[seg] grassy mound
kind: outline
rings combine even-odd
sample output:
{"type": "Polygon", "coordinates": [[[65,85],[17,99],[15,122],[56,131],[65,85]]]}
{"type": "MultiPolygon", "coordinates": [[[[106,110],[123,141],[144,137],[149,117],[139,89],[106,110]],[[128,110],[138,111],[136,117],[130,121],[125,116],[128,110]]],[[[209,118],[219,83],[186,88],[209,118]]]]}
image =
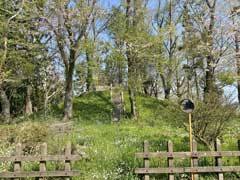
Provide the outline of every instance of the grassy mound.
{"type": "MultiPolygon", "coordinates": [[[[80,123],[89,124],[107,124],[111,123],[112,113],[114,106],[111,101],[110,92],[106,91],[104,92],[94,92],[86,93],[78,97],[75,97],[73,106],[74,112],[74,120],[80,123]]],[[[144,124],[152,126],[156,125],[161,124],[161,125],[173,119],[175,123],[180,119],[185,119],[184,114],[180,110],[178,106],[168,101],[162,100],[158,100],[155,98],[140,94],[136,98],[137,103],[138,115],[138,122],[144,124]]],[[[124,104],[126,111],[122,119],[123,120],[130,120],[130,106],[128,93],[124,93],[124,104]]],[[[62,110],[63,106],[61,105],[58,111],[62,110]]]]}
{"type": "MultiPolygon", "coordinates": [[[[39,144],[42,143],[42,139],[48,143],[48,152],[51,154],[57,154],[62,152],[67,141],[71,141],[73,145],[75,153],[85,152],[89,159],[87,159],[73,164],[73,168],[81,171],[82,177],[75,177],[76,180],[136,180],[142,178],[134,174],[134,168],[143,166],[143,160],[135,158],[135,152],[143,152],[143,141],[147,139],[150,143],[150,151],[166,151],[167,147],[167,141],[172,139],[174,146],[174,151],[189,151],[188,132],[179,125],[185,121],[186,117],[175,104],[143,95],[138,95],[137,99],[139,119],[136,121],[130,119],[128,113],[130,109],[127,92],[124,96],[125,100],[126,113],[123,119],[118,123],[111,123],[111,116],[113,105],[110,100],[110,92],[90,92],[82,95],[74,99],[74,113],[73,126],[72,130],[64,134],[54,132],[50,127],[55,123],[59,123],[60,119],[57,122],[49,118],[47,121],[35,122],[30,121],[17,124],[0,126],[0,155],[11,155],[14,151],[14,147],[17,141],[27,144],[30,150],[29,153],[37,153],[39,149],[39,144]],[[18,133],[22,130],[25,133],[18,133]]],[[[237,146],[236,141],[239,136],[239,120],[235,120],[235,124],[234,128],[226,128],[222,150],[237,150],[237,146]]],[[[151,161],[151,167],[158,166],[167,166],[165,159],[155,159],[151,161]]],[[[190,166],[189,160],[176,160],[175,163],[180,166],[190,166]]],[[[33,164],[29,163],[24,166],[24,170],[38,169],[38,164],[33,164]]],[[[8,170],[11,166],[4,164],[0,164],[0,171],[8,170]]],[[[216,177],[212,174],[208,174],[201,179],[212,180],[216,177]]],[[[167,175],[159,175],[151,178],[154,179],[167,179],[167,175]]],[[[214,162],[212,159],[201,161],[202,165],[214,162]]],[[[227,159],[223,161],[234,165],[236,161],[227,159]]],[[[207,148],[199,144],[198,148],[200,151],[207,148]]],[[[234,177],[230,174],[227,178],[234,180],[234,177]]],[[[60,105],[58,110],[62,110],[62,105],[60,105]]],[[[50,168],[55,169],[54,164],[50,168]]]]}
{"type": "Polygon", "coordinates": [[[98,123],[96,124],[102,123],[106,124],[111,122],[111,117],[113,106],[111,102],[110,93],[108,92],[92,92],[90,93],[86,93],[74,99],[73,109],[74,113],[74,119],[78,121],[78,122],[93,123],[98,123]]]}

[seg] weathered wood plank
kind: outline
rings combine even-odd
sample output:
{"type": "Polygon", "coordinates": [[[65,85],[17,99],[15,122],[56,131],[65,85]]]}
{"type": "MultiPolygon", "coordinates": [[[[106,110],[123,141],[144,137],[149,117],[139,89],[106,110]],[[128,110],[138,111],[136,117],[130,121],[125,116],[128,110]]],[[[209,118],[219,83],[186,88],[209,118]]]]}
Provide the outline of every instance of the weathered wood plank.
{"type": "Polygon", "coordinates": [[[85,155],[72,155],[71,152],[72,151],[70,142],[67,145],[64,155],[47,155],[47,144],[45,143],[41,145],[41,155],[35,156],[24,156],[22,153],[21,145],[20,143],[16,145],[16,151],[14,156],[6,157],[0,157],[0,162],[13,162],[14,168],[13,167],[14,172],[0,172],[0,179],[3,178],[11,178],[16,179],[32,177],[42,179],[46,177],[63,177],[69,179],[73,176],[80,176],[80,172],[71,170],[71,163],[72,161],[76,161],[88,157],[85,155]],[[46,165],[48,161],[64,161],[65,163],[65,169],[61,171],[47,171],[47,167],[46,165]],[[38,161],[39,163],[39,171],[21,171],[21,163],[25,161],[38,161]]]}
{"type": "MultiPolygon", "coordinates": [[[[40,161],[40,165],[39,168],[40,172],[46,172],[47,168],[46,167],[46,161],[40,161]]],[[[41,155],[47,155],[47,144],[45,143],[44,142],[41,146],[41,155]]],[[[43,178],[39,178],[39,180],[45,180],[43,178]]]]}
{"type": "MultiPolygon", "coordinates": [[[[149,151],[149,142],[148,141],[144,141],[144,153],[148,153],[149,151]]],[[[144,166],[145,168],[149,168],[150,164],[149,162],[149,158],[147,157],[145,157],[144,160],[144,166]]],[[[145,173],[144,178],[144,180],[149,180],[150,178],[148,174],[149,173],[145,173]]]]}
{"type": "Polygon", "coordinates": [[[211,172],[215,173],[230,172],[240,172],[240,166],[225,166],[219,167],[211,166],[208,166],[204,167],[175,167],[169,168],[171,167],[161,168],[136,168],[135,171],[136,174],[158,174],[175,173],[192,173],[190,172],[197,173],[202,173],[211,172]]]}
{"type": "MultiPolygon", "coordinates": [[[[71,156],[71,142],[68,142],[65,149],[65,155],[67,156],[71,156]]],[[[65,171],[71,171],[71,161],[69,160],[65,160],[65,171]]],[[[70,177],[66,177],[66,180],[70,180],[70,177]]]]}
{"type": "Polygon", "coordinates": [[[211,151],[191,152],[174,152],[170,153],[170,152],[163,151],[161,152],[156,152],[140,153],[136,153],[136,157],[139,158],[167,158],[171,157],[176,158],[194,158],[211,157],[239,157],[240,155],[240,151],[218,151],[220,152],[212,151],[211,151]]]}
{"type": "MultiPolygon", "coordinates": [[[[219,139],[217,139],[215,143],[215,150],[218,152],[222,151],[221,150],[221,143],[219,139]]],[[[222,167],[222,162],[221,157],[216,157],[216,166],[222,167]]],[[[223,173],[219,172],[221,173],[218,173],[218,180],[224,180],[224,176],[223,173]]]]}
{"type": "Polygon", "coordinates": [[[33,156],[29,155],[31,156],[25,156],[21,155],[23,156],[16,156],[4,157],[0,157],[0,162],[4,162],[11,161],[9,162],[20,161],[63,161],[67,160],[74,161],[80,160],[84,158],[88,158],[87,157],[86,155],[72,155],[68,156],[64,155],[47,155],[33,156]]]}
{"type": "MultiPolygon", "coordinates": [[[[168,152],[172,153],[173,151],[173,145],[172,141],[168,141],[167,148],[168,146],[168,152]]],[[[174,165],[173,157],[169,157],[168,160],[168,167],[173,167],[174,165]]],[[[169,179],[170,180],[174,180],[174,174],[169,174],[168,180],[169,179]]]]}
{"type": "Polygon", "coordinates": [[[44,172],[33,171],[29,172],[1,172],[0,174],[0,178],[19,178],[36,177],[67,177],[80,176],[80,172],[78,171],[52,171],[44,172]]]}
{"type": "MultiPolygon", "coordinates": [[[[193,167],[198,167],[198,157],[192,157],[192,163],[193,167]]],[[[197,152],[197,143],[195,139],[194,139],[192,143],[192,150],[193,152],[197,152]]],[[[194,178],[192,179],[197,180],[199,179],[199,175],[196,173],[193,174],[194,178]]]]}
{"type": "MultiPolygon", "coordinates": [[[[14,172],[20,172],[21,170],[22,162],[20,161],[15,160],[14,163],[14,172]]],[[[19,143],[16,145],[15,154],[17,157],[22,155],[22,147],[21,143],[19,143]]],[[[15,180],[17,180],[16,178],[15,180]]]]}

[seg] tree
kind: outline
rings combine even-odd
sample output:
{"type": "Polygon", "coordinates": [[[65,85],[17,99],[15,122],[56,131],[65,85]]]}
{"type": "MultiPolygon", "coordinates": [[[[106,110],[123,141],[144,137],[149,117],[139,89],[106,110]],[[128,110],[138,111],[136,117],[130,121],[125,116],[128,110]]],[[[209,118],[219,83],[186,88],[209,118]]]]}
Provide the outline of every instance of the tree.
{"type": "Polygon", "coordinates": [[[206,145],[209,149],[213,149],[214,147],[214,143],[216,139],[222,137],[223,134],[227,124],[231,118],[235,115],[236,107],[231,101],[231,97],[224,97],[219,98],[219,96],[212,96],[210,100],[206,102],[197,101],[196,106],[198,107],[197,108],[193,115],[193,133],[196,139],[200,142],[206,145]]]}
{"type": "MultiPolygon", "coordinates": [[[[234,34],[235,46],[236,58],[237,74],[239,77],[240,75],[240,38],[239,23],[240,7],[238,6],[237,6],[233,8],[231,14],[233,18],[234,34]]],[[[240,80],[237,80],[238,97],[239,105],[240,103],[240,80]]]]}
{"type": "Polygon", "coordinates": [[[210,21],[208,27],[204,27],[206,28],[206,36],[205,41],[208,48],[207,59],[207,63],[205,79],[204,95],[204,99],[207,100],[209,97],[206,95],[213,93],[215,88],[214,85],[215,81],[214,76],[214,67],[215,61],[213,53],[214,49],[214,37],[213,37],[215,21],[215,12],[217,0],[213,0],[213,2],[209,1],[211,0],[206,0],[206,3],[210,13],[210,18],[209,16],[210,21]]]}
{"type": "Polygon", "coordinates": [[[220,80],[217,76],[222,72],[227,71],[227,68],[221,68],[223,62],[226,63],[227,56],[230,52],[231,42],[231,35],[230,30],[228,26],[229,21],[227,21],[223,18],[228,15],[224,12],[221,12],[224,14],[219,14],[221,7],[221,3],[216,0],[211,1],[207,0],[205,1],[196,1],[192,2],[186,1],[184,6],[185,12],[183,21],[184,29],[184,46],[183,46],[186,56],[189,73],[192,77],[193,81],[191,86],[195,88],[198,99],[202,98],[206,101],[210,99],[212,95],[217,94],[221,97],[222,95],[222,86],[216,81],[220,80]]]}
{"type": "Polygon", "coordinates": [[[65,77],[65,86],[64,109],[64,119],[66,120],[72,118],[73,98],[73,79],[75,68],[75,64],[82,54],[81,46],[83,42],[84,35],[88,32],[91,25],[93,21],[94,14],[96,9],[97,2],[96,0],[86,1],[81,1],[73,2],[69,0],[64,0],[58,1],[52,0],[48,5],[48,16],[45,17],[46,24],[53,33],[53,37],[56,43],[56,47],[58,50],[60,59],[61,59],[64,65],[65,77]]]}
{"type": "Polygon", "coordinates": [[[100,68],[101,70],[100,63],[100,55],[99,51],[101,46],[100,47],[101,42],[99,37],[101,33],[105,31],[108,26],[109,23],[112,18],[111,16],[105,16],[107,15],[104,11],[105,10],[99,8],[97,12],[94,15],[91,26],[90,31],[86,33],[84,37],[85,39],[85,48],[84,48],[87,65],[87,70],[86,85],[87,91],[95,90],[94,86],[96,85],[93,78],[98,76],[98,72],[100,68]],[[100,10],[102,10],[103,11],[101,14],[100,10]]]}
{"type": "Polygon", "coordinates": [[[5,81],[7,72],[5,68],[5,65],[8,57],[7,57],[9,49],[8,50],[9,43],[8,45],[9,39],[9,34],[10,24],[21,12],[24,4],[24,0],[20,3],[20,8],[17,4],[18,10],[14,12],[13,7],[11,10],[11,5],[9,11],[7,8],[7,2],[5,1],[1,2],[0,6],[2,7],[1,10],[3,11],[3,15],[1,17],[1,33],[3,38],[1,44],[2,42],[3,46],[1,49],[0,69],[0,91],[1,97],[2,113],[3,117],[7,119],[7,122],[10,117],[10,103],[7,96],[5,91],[4,86],[5,81]]]}
{"type": "Polygon", "coordinates": [[[137,117],[137,111],[136,96],[137,92],[142,89],[142,85],[146,78],[144,71],[150,61],[154,59],[154,55],[151,53],[156,49],[159,38],[151,34],[150,23],[146,9],[147,4],[141,1],[137,0],[128,0],[117,8],[113,9],[113,15],[114,17],[110,25],[109,29],[110,35],[114,41],[112,48],[113,49],[110,53],[110,57],[112,57],[117,60],[111,65],[116,64],[118,74],[118,78],[119,83],[127,82],[128,92],[131,112],[131,116],[136,119],[137,117]],[[126,72],[126,76],[124,75],[126,72]]]}
{"type": "Polygon", "coordinates": [[[174,74],[177,67],[178,66],[176,53],[177,53],[178,42],[180,38],[177,31],[176,30],[177,25],[179,25],[181,19],[180,18],[182,14],[182,13],[179,9],[180,1],[176,0],[168,0],[164,1],[159,1],[158,3],[158,7],[155,16],[154,27],[157,33],[163,38],[163,42],[162,46],[164,47],[163,56],[161,60],[164,61],[160,64],[162,64],[161,68],[159,70],[160,77],[161,77],[164,94],[165,99],[169,99],[173,84],[174,74]]]}
{"type": "Polygon", "coordinates": [[[125,28],[126,26],[125,33],[125,39],[124,39],[126,47],[126,56],[128,75],[128,89],[129,99],[131,106],[131,114],[133,118],[137,119],[137,114],[136,95],[139,85],[141,86],[145,80],[143,75],[144,70],[146,67],[145,65],[146,61],[152,58],[150,55],[152,51],[152,48],[155,49],[159,38],[150,34],[149,24],[146,24],[143,19],[147,19],[147,10],[146,12],[147,2],[136,0],[132,1],[128,0],[126,2],[125,24],[126,22],[125,28]]]}
{"type": "MultiPolygon", "coordinates": [[[[28,115],[32,114],[32,87],[31,83],[32,79],[36,66],[36,62],[40,60],[36,57],[46,52],[45,48],[41,44],[41,40],[42,36],[38,30],[38,18],[32,14],[32,9],[36,4],[30,1],[20,1],[16,4],[15,1],[5,1],[0,5],[2,6],[1,11],[3,12],[1,18],[3,18],[3,25],[1,31],[3,37],[4,45],[2,49],[1,64],[0,68],[1,72],[1,81],[2,107],[3,111],[2,112],[5,117],[9,118],[11,110],[9,105],[14,105],[14,98],[9,99],[12,94],[17,86],[25,85],[24,94],[25,99],[21,103],[22,107],[18,107],[18,109],[25,109],[25,114],[28,115]]],[[[14,106],[13,109],[17,109],[14,106]]]]}

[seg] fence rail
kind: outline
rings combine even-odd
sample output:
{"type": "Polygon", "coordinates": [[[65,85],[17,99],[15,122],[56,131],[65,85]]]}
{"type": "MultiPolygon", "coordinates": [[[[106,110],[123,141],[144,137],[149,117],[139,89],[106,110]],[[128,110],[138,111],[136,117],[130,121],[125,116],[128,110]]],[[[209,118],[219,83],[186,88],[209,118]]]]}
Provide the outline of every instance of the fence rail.
{"type": "Polygon", "coordinates": [[[22,149],[22,145],[20,143],[16,145],[15,154],[15,155],[8,157],[1,157],[0,155],[0,162],[12,162],[13,164],[13,172],[0,172],[0,178],[13,178],[17,179],[19,178],[36,177],[41,178],[39,179],[46,177],[65,177],[66,179],[70,179],[70,177],[77,176],[81,175],[79,174],[81,173],[77,170],[72,170],[71,166],[71,162],[80,160],[84,158],[86,158],[86,156],[82,155],[75,155],[71,153],[72,151],[71,144],[72,143],[68,142],[65,148],[65,152],[64,155],[48,155],[47,152],[47,144],[43,143],[40,148],[41,154],[37,156],[29,155],[23,155],[22,149]],[[34,162],[39,162],[39,171],[22,171],[22,163],[26,161],[29,162],[36,161],[34,162]],[[64,170],[52,171],[48,171],[47,168],[47,162],[51,162],[52,161],[56,162],[63,161],[64,163],[64,170]]]}
{"type": "Polygon", "coordinates": [[[221,151],[221,145],[220,140],[216,140],[215,147],[215,151],[205,151],[197,152],[197,144],[194,140],[192,145],[193,149],[193,152],[173,152],[173,143],[169,140],[167,146],[168,147],[167,151],[157,152],[149,152],[149,145],[148,140],[144,142],[144,153],[136,153],[136,157],[144,159],[144,168],[136,168],[134,173],[144,175],[144,180],[149,180],[151,174],[168,174],[169,180],[174,180],[176,174],[190,173],[193,174],[195,180],[199,180],[199,174],[204,173],[218,173],[218,180],[224,180],[224,172],[240,172],[240,166],[223,166],[222,161],[222,157],[240,157],[240,151],[221,151]],[[167,167],[158,167],[150,168],[150,158],[163,158],[167,159],[167,167]],[[191,167],[174,167],[174,158],[182,158],[187,159],[188,157],[191,161],[191,167]],[[206,157],[211,157],[215,158],[215,166],[199,166],[198,162],[199,158],[204,158],[206,157]]]}

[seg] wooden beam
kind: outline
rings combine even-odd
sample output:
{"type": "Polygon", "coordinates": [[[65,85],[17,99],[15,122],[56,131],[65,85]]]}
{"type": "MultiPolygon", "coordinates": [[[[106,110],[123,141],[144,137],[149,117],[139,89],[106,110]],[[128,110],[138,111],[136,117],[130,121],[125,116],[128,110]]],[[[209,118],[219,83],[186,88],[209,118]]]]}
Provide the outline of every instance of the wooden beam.
{"type": "Polygon", "coordinates": [[[171,152],[156,152],[140,153],[136,153],[136,157],[139,158],[171,158],[169,157],[176,158],[193,158],[210,157],[239,157],[240,155],[240,151],[218,151],[220,152],[212,151],[203,151],[199,152],[175,152],[169,153],[171,152]]]}
{"type": "Polygon", "coordinates": [[[0,175],[1,178],[19,178],[42,177],[65,177],[80,176],[80,172],[78,171],[52,171],[44,172],[33,171],[29,172],[1,172],[0,175]]]}
{"type": "Polygon", "coordinates": [[[175,167],[169,168],[171,167],[161,168],[136,168],[135,173],[138,174],[158,174],[175,173],[192,173],[190,172],[197,173],[218,172],[240,172],[240,166],[224,166],[220,167],[210,166],[206,166],[204,167],[175,167]]]}
{"type": "Polygon", "coordinates": [[[29,155],[31,156],[18,156],[4,157],[0,157],[0,162],[4,162],[11,161],[9,162],[20,161],[63,161],[67,160],[74,161],[80,160],[84,158],[86,158],[86,156],[84,155],[72,155],[68,156],[64,155],[45,155],[37,156],[33,156],[29,155]]]}

